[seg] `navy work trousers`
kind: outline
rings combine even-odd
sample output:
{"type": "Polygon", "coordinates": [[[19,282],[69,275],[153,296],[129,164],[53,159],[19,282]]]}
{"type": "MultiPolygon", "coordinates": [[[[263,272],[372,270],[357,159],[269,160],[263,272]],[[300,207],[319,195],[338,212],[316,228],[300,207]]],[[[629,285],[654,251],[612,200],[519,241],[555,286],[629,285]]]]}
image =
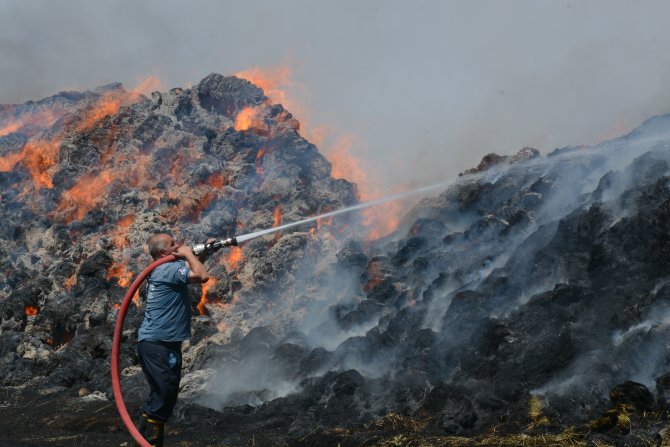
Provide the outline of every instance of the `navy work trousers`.
{"type": "Polygon", "coordinates": [[[172,413],[177,400],[182,365],[181,342],[174,342],[152,341],[143,340],[138,343],[137,350],[140,364],[150,387],[150,395],[140,410],[150,418],[160,421],[166,421],[172,413]]]}

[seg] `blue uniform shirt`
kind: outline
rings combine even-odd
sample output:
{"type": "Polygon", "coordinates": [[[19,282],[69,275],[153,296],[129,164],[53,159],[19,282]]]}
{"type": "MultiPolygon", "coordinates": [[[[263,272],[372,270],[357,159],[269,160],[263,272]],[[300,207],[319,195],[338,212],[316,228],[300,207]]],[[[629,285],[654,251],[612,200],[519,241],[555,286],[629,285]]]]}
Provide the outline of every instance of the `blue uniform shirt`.
{"type": "Polygon", "coordinates": [[[191,338],[191,305],[187,285],[190,270],[182,259],[160,265],[149,275],[144,319],[139,330],[139,340],[175,342],[180,342],[191,338]]]}

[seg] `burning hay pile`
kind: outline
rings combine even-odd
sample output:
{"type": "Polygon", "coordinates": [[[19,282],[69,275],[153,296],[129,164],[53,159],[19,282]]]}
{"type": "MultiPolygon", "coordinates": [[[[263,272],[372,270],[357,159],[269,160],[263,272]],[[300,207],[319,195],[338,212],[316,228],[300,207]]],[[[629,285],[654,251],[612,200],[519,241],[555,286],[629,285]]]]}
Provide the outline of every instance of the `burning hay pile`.
{"type": "MultiPolygon", "coordinates": [[[[377,240],[366,240],[355,216],[340,217],[220,252],[206,263],[213,280],[193,290],[194,338],[185,348],[185,374],[171,438],[194,445],[243,445],[250,441],[299,445],[487,445],[619,443],[651,445],[664,437],[670,355],[667,348],[670,287],[665,267],[670,251],[670,116],[653,118],[628,135],[593,147],[561,148],[544,157],[529,147],[512,157],[489,156],[436,197],[428,198],[411,210],[395,233],[377,240]]],[[[112,328],[125,287],[151,260],[142,246],[151,232],[168,229],[189,242],[248,233],[357,203],[355,185],[331,177],[331,164],[300,133],[300,125],[280,104],[273,104],[257,86],[239,78],[210,75],[191,89],[174,89],[146,97],[114,85],[83,93],[64,92],[45,100],[0,108],[0,177],[2,200],[0,292],[0,381],[5,391],[6,423],[15,424],[20,410],[43,422],[44,430],[14,430],[8,441],[20,445],[56,445],[64,439],[122,442],[126,438],[110,401],[109,360],[112,328]],[[40,409],[44,402],[59,402],[67,414],[52,416],[40,409]]],[[[126,322],[121,359],[124,392],[130,408],[138,406],[146,389],[133,347],[141,314],[139,297],[126,322]]]]}

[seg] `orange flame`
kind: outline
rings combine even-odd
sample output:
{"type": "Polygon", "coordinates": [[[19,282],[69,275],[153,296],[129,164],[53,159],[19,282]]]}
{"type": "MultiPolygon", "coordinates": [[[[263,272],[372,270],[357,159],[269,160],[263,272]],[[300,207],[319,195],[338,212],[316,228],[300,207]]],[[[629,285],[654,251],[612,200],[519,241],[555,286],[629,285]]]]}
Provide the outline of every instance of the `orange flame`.
{"type": "Polygon", "coordinates": [[[245,107],[236,116],[234,128],[238,131],[243,131],[252,130],[261,135],[266,135],[270,133],[270,128],[268,124],[266,124],[261,114],[261,109],[254,107],[245,107]]]}
{"type": "Polygon", "coordinates": [[[39,311],[39,309],[37,306],[27,305],[25,307],[25,314],[28,316],[34,316],[38,315],[39,311]]]}
{"type": "Polygon", "coordinates": [[[135,220],[135,216],[131,214],[132,215],[127,215],[121,218],[117,223],[118,226],[122,228],[126,228],[130,226],[134,221],[135,220]]]}
{"type": "Polygon", "coordinates": [[[183,166],[188,163],[191,159],[189,151],[179,151],[177,155],[173,161],[170,173],[170,177],[172,178],[174,183],[179,185],[183,183],[183,178],[182,174],[183,170],[183,166]]]}
{"type": "Polygon", "coordinates": [[[104,171],[97,175],[86,175],[74,186],[69,190],[63,193],[60,204],[53,214],[59,217],[67,223],[71,223],[75,220],[82,220],[89,211],[98,207],[104,200],[104,193],[107,187],[114,179],[112,175],[109,171],[104,171]]]}
{"type": "Polygon", "coordinates": [[[0,136],[4,136],[17,131],[17,130],[23,126],[23,122],[21,121],[13,121],[8,124],[4,127],[0,128],[0,136]]]}
{"type": "Polygon", "coordinates": [[[38,111],[25,113],[16,118],[17,119],[10,120],[0,128],[0,136],[4,136],[17,131],[28,125],[32,125],[37,127],[44,128],[51,127],[56,120],[60,117],[59,115],[50,110],[36,110],[38,111]]]}
{"type": "MultiPolygon", "coordinates": [[[[281,225],[282,217],[281,205],[279,204],[278,203],[274,210],[273,215],[273,228],[278,226],[281,225]]],[[[275,241],[279,240],[281,236],[281,232],[277,232],[279,233],[275,233],[275,241]]]]}
{"type": "Polygon", "coordinates": [[[202,294],[197,308],[201,315],[205,315],[206,311],[205,306],[207,302],[207,296],[208,290],[216,284],[217,280],[210,278],[210,280],[202,285],[202,294]]]}
{"type": "MultiPolygon", "coordinates": [[[[52,139],[29,141],[19,153],[10,155],[0,158],[0,171],[10,171],[18,163],[23,164],[29,172],[34,183],[36,189],[47,188],[53,188],[51,167],[55,165],[59,154],[59,150],[62,140],[62,135],[52,139]]],[[[107,116],[117,113],[121,106],[135,101],[138,96],[134,93],[120,92],[109,92],[102,96],[90,107],[82,111],[78,116],[79,120],[74,126],[74,132],[83,132],[92,129],[99,121],[107,116]]],[[[55,118],[45,114],[43,119],[44,123],[48,123],[55,118]]],[[[17,125],[11,125],[9,129],[3,128],[3,132],[14,129],[17,125]]]]}
{"type": "Polygon", "coordinates": [[[180,217],[187,216],[191,222],[198,222],[201,214],[212,202],[217,196],[215,192],[211,190],[207,191],[203,190],[196,190],[197,195],[193,197],[180,197],[179,192],[168,192],[168,198],[173,199],[179,199],[179,203],[169,209],[165,210],[162,214],[164,216],[174,218],[175,216],[180,217]]]}
{"type": "Polygon", "coordinates": [[[136,307],[140,308],[140,303],[139,290],[137,290],[134,295],[132,299],[132,300],[136,307]]]}
{"type": "Polygon", "coordinates": [[[27,143],[24,149],[24,156],[22,162],[29,171],[33,180],[39,188],[53,188],[52,177],[48,170],[57,162],[59,147],[59,143],[52,141],[38,141],[27,143]]]}
{"type": "Polygon", "coordinates": [[[281,224],[282,216],[281,205],[278,204],[275,208],[273,214],[273,227],[277,227],[281,224]]]}
{"type": "Polygon", "coordinates": [[[364,292],[369,292],[382,283],[384,277],[384,273],[380,266],[379,266],[378,262],[371,261],[368,266],[367,273],[369,277],[368,281],[363,287],[364,292]]]}
{"type": "Polygon", "coordinates": [[[255,116],[255,109],[252,107],[245,107],[240,111],[236,117],[234,127],[236,131],[248,130],[251,126],[255,116]]]}
{"type": "Polygon", "coordinates": [[[64,286],[68,291],[72,289],[73,286],[77,284],[77,277],[76,272],[69,277],[65,280],[64,285],[64,286]]]}
{"type": "Polygon", "coordinates": [[[152,75],[140,80],[136,86],[132,88],[132,92],[138,94],[142,94],[148,96],[154,91],[160,91],[166,89],[165,84],[156,76],[152,75]]]}
{"type": "Polygon", "coordinates": [[[16,164],[18,162],[21,160],[23,152],[16,153],[9,154],[4,157],[0,157],[0,171],[5,172],[11,171],[16,164]]]}
{"type": "Polygon", "coordinates": [[[264,68],[256,67],[235,73],[236,77],[246,80],[261,88],[272,103],[278,104],[282,104],[285,108],[290,109],[290,103],[284,89],[290,82],[291,71],[289,67],[285,66],[270,68],[264,68]]]}
{"type": "Polygon", "coordinates": [[[226,183],[223,174],[219,173],[215,173],[208,178],[205,183],[210,186],[216,189],[220,189],[227,184],[226,183]]]}
{"type": "Polygon", "coordinates": [[[132,103],[136,100],[136,94],[123,92],[108,92],[100,97],[90,109],[85,109],[81,116],[81,120],[76,127],[76,132],[84,132],[90,130],[100,121],[106,117],[117,113],[121,106],[132,103]]]}
{"type": "MultiPolygon", "coordinates": [[[[332,130],[328,125],[312,126],[308,124],[309,115],[302,105],[290,99],[285,90],[289,88],[295,89],[295,84],[290,80],[291,70],[287,67],[282,66],[273,68],[261,68],[257,67],[234,74],[238,77],[248,80],[261,88],[272,103],[280,103],[287,109],[300,116],[302,122],[301,133],[320,148],[332,164],[332,177],[346,179],[356,184],[360,200],[364,201],[373,200],[387,195],[393,191],[384,191],[379,180],[374,175],[374,166],[368,166],[360,157],[356,155],[363,145],[352,135],[345,135],[335,139],[331,144],[328,137],[332,130]]],[[[385,204],[368,209],[364,211],[364,223],[368,228],[368,239],[374,239],[386,235],[397,229],[399,222],[399,217],[404,208],[400,202],[390,202],[385,204]]],[[[262,167],[257,159],[256,167],[258,173],[263,173],[262,167]]]]}
{"type": "MultiPolygon", "coordinates": [[[[374,171],[361,159],[353,154],[355,150],[359,152],[363,144],[351,135],[346,135],[336,140],[326,151],[328,157],[332,164],[332,175],[336,178],[344,178],[356,184],[358,194],[361,201],[369,201],[384,197],[392,192],[382,189],[380,180],[374,175],[374,171]]],[[[364,217],[363,222],[368,230],[367,239],[376,239],[391,233],[398,228],[401,216],[405,208],[402,202],[392,201],[361,211],[364,217]]]]}
{"type": "Polygon", "coordinates": [[[225,258],[225,262],[228,270],[236,270],[241,262],[244,261],[244,254],[242,248],[238,246],[232,246],[225,258]]]}
{"type": "Polygon", "coordinates": [[[397,229],[400,223],[400,218],[405,210],[403,203],[399,201],[388,202],[363,211],[364,220],[364,224],[368,229],[367,239],[370,240],[378,239],[391,233],[397,229]]]}
{"type": "Polygon", "coordinates": [[[121,100],[117,97],[107,94],[102,97],[98,105],[92,109],[88,110],[83,113],[82,120],[77,127],[77,131],[81,132],[92,129],[96,123],[105,117],[117,113],[121,105],[121,100]]]}
{"type": "Polygon", "coordinates": [[[262,176],[265,174],[264,169],[262,165],[263,159],[264,156],[266,151],[265,148],[260,148],[256,156],[255,161],[256,171],[257,175],[262,176]]]}
{"type": "Polygon", "coordinates": [[[117,227],[113,234],[113,238],[115,247],[120,248],[124,248],[128,246],[129,242],[127,237],[128,233],[128,227],[133,224],[135,220],[135,216],[131,214],[132,215],[127,215],[120,219],[117,223],[117,227]]]}
{"type": "Polygon", "coordinates": [[[202,213],[211,203],[216,197],[216,193],[209,191],[202,197],[191,214],[192,223],[198,222],[202,213]]]}
{"type": "Polygon", "coordinates": [[[44,140],[39,140],[26,143],[20,152],[8,155],[4,157],[0,158],[0,171],[11,171],[17,163],[21,163],[29,172],[34,182],[37,189],[44,188],[53,188],[52,178],[49,169],[56,163],[58,155],[59,143],[54,141],[44,140]]]}
{"type": "MultiPolygon", "coordinates": [[[[235,76],[245,79],[261,88],[268,99],[265,103],[276,104],[280,104],[286,109],[274,118],[284,127],[292,128],[295,132],[300,129],[301,125],[287,109],[302,117],[307,115],[304,110],[298,102],[291,101],[286,93],[286,89],[290,86],[295,87],[295,83],[291,82],[290,76],[292,71],[286,66],[280,66],[272,68],[261,68],[257,67],[244,71],[236,73],[235,76]]],[[[257,119],[252,127],[258,134],[265,135],[271,131],[262,119],[257,119]]]]}
{"type": "MultiPolygon", "coordinates": [[[[315,225],[316,223],[316,227],[314,227],[310,228],[310,234],[315,235],[317,231],[321,229],[323,225],[331,225],[333,221],[334,217],[329,217],[331,218],[325,218],[316,220],[315,225]]],[[[322,212],[325,213],[329,211],[330,210],[324,209],[323,208],[322,212]]]]}
{"type": "Polygon", "coordinates": [[[109,280],[114,277],[118,279],[117,282],[118,285],[125,288],[129,286],[134,275],[128,269],[127,261],[120,263],[114,262],[108,271],[107,280],[109,280]]]}
{"type": "Polygon", "coordinates": [[[352,154],[354,148],[357,144],[356,138],[352,135],[344,135],[336,140],[327,150],[327,155],[329,160],[332,164],[332,176],[335,178],[345,178],[355,183],[365,184],[365,181],[368,177],[362,166],[362,161],[352,154]]]}

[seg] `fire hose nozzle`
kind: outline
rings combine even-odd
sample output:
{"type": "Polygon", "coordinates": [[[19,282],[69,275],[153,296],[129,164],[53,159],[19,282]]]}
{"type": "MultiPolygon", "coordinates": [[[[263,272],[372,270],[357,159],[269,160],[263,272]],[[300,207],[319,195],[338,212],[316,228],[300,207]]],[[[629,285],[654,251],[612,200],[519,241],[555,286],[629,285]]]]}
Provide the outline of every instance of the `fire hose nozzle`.
{"type": "Polygon", "coordinates": [[[219,241],[221,244],[221,246],[237,246],[238,244],[238,242],[236,238],[234,237],[233,237],[219,241]]]}
{"type": "Polygon", "coordinates": [[[200,243],[193,246],[192,249],[193,253],[197,256],[203,255],[207,256],[219,250],[220,248],[230,246],[237,246],[238,244],[237,239],[235,237],[224,239],[208,243],[200,243]]]}

